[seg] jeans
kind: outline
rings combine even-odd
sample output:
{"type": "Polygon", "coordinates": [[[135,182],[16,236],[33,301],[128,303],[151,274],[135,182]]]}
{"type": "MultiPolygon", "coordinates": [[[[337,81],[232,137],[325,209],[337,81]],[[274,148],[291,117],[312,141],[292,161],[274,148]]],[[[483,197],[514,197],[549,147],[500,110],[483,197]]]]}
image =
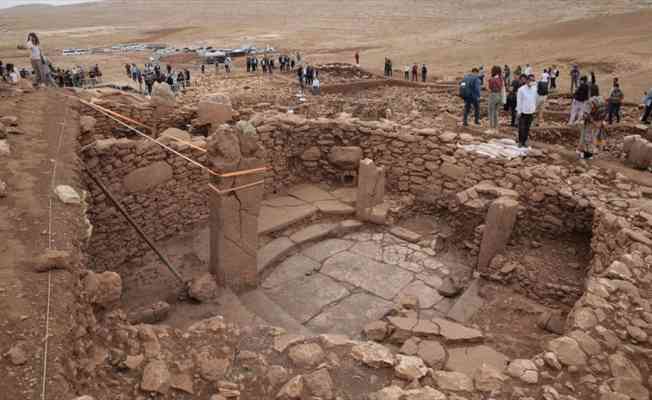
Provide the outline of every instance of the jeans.
{"type": "Polygon", "coordinates": [[[649,118],[651,113],[652,113],[652,104],[650,105],[645,107],[644,115],[643,116],[641,120],[642,122],[647,123],[649,122],[649,118]]]}
{"type": "Polygon", "coordinates": [[[468,115],[471,109],[472,106],[474,110],[474,114],[475,124],[478,125],[480,124],[479,119],[479,99],[465,99],[463,122],[464,126],[468,126],[468,115]]]}
{"type": "Polygon", "coordinates": [[[585,102],[578,101],[574,99],[572,102],[571,109],[569,124],[573,124],[582,120],[583,118],[585,106],[585,102]]]}
{"type": "Polygon", "coordinates": [[[498,129],[498,115],[500,107],[502,103],[502,93],[496,93],[492,92],[488,100],[488,113],[490,125],[490,129],[498,129]]]}
{"type": "Polygon", "coordinates": [[[37,85],[41,83],[45,83],[45,80],[43,71],[43,67],[42,63],[40,59],[31,59],[31,64],[34,71],[34,85],[37,85]]]}
{"type": "Polygon", "coordinates": [[[533,118],[533,114],[528,114],[522,113],[519,118],[518,137],[519,147],[526,147],[529,137],[529,132],[532,122],[533,118]]]}
{"type": "Polygon", "coordinates": [[[616,117],[617,123],[620,123],[620,112],[621,104],[619,103],[609,103],[608,106],[608,122],[611,126],[614,115],[616,117]]]}
{"type": "Polygon", "coordinates": [[[579,80],[577,79],[571,78],[571,82],[570,91],[571,94],[574,94],[576,88],[577,89],[579,85],[579,80]]]}

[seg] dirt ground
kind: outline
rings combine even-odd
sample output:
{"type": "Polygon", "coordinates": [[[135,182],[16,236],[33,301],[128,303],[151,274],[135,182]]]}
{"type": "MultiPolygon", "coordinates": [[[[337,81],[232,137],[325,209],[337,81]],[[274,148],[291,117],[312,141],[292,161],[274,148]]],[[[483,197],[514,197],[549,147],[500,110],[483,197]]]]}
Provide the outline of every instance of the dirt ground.
{"type": "Polygon", "coordinates": [[[572,2],[516,0],[506,4],[495,0],[441,1],[412,0],[400,3],[377,0],[366,0],[354,2],[304,1],[297,3],[283,0],[239,2],[232,0],[195,0],[190,8],[180,1],[132,1],[109,0],[98,3],[70,5],[65,7],[27,6],[4,10],[0,15],[0,25],[12,28],[0,37],[0,60],[27,65],[26,52],[16,50],[16,44],[23,42],[27,32],[36,31],[41,35],[44,49],[61,66],[100,64],[110,80],[122,79],[122,65],[126,62],[144,63],[150,57],[148,52],[62,57],[61,49],[72,47],[96,47],[135,42],[164,43],[181,47],[190,45],[239,46],[243,44],[269,45],[279,49],[301,51],[310,62],[353,62],[354,51],[360,51],[362,67],[375,72],[382,72],[383,58],[391,57],[396,70],[415,62],[429,64],[431,75],[452,79],[474,66],[532,64],[537,72],[554,63],[562,68],[561,88],[567,88],[568,66],[578,62],[587,72],[594,69],[601,84],[606,85],[614,75],[619,75],[628,100],[639,101],[643,91],[652,86],[652,60],[649,45],[652,35],[650,2],[642,0],[623,0],[604,2],[585,0],[572,2]]]}

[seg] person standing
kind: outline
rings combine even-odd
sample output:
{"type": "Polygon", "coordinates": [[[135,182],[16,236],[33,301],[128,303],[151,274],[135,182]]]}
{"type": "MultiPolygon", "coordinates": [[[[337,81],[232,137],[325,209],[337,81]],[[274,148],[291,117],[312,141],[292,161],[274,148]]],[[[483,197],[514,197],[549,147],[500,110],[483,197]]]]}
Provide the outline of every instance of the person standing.
{"type": "Polygon", "coordinates": [[[609,125],[612,125],[614,116],[616,117],[617,123],[620,123],[620,110],[622,103],[624,99],[624,94],[619,85],[618,78],[614,78],[613,86],[609,95],[607,107],[608,111],[608,121],[609,125]]]}
{"type": "Polygon", "coordinates": [[[557,88],[557,79],[559,76],[559,69],[555,66],[557,65],[553,65],[549,70],[550,78],[550,90],[554,92],[557,88]]]}
{"type": "Polygon", "coordinates": [[[225,71],[226,73],[230,73],[231,71],[231,67],[232,61],[229,55],[225,59],[225,71]]]}
{"type": "Polygon", "coordinates": [[[580,82],[573,96],[571,107],[571,111],[570,115],[569,124],[574,124],[582,120],[583,120],[583,116],[585,104],[589,97],[589,87],[587,82],[588,80],[586,76],[582,76],[580,79],[580,82]]]}
{"type": "Polygon", "coordinates": [[[515,76],[510,85],[510,89],[507,98],[506,106],[511,115],[511,120],[510,127],[517,127],[517,110],[516,112],[517,104],[517,93],[519,89],[522,85],[526,83],[524,78],[522,81],[520,76],[515,76]]]}
{"type": "Polygon", "coordinates": [[[531,75],[533,75],[533,70],[530,64],[526,64],[525,71],[524,69],[524,74],[529,77],[531,75]]]}
{"type": "Polygon", "coordinates": [[[518,147],[527,147],[530,129],[536,109],[537,99],[537,88],[535,84],[535,77],[531,75],[527,77],[527,84],[520,87],[517,93],[517,113],[519,121],[518,147]]]}
{"type": "Polygon", "coordinates": [[[505,84],[509,84],[511,81],[511,72],[510,67],[506,64],[505,63],[503,70],[503,75],[504,79],[503,80],[505,84]]]}
{"type": "Polygon", "coordinates": [[[356,66],[358,66],[359,68],[360,62],[360,58],[359,53],[357,50],[355,53],[354,59],[355,57],[355,62],[356,66]]]}
{"type": "Polygon", "coordinates": [[[520,80],[520,78],[522,74],[522,69],[520,65],[518,65],[514,72],[514,80],[520,80]]]}
{"type": "Polygon", "coordinates": [[[466,75],[460,85],[460,94],[464,101],[463,125],[468,127],[468,115],[472,107],[474,110],[474,119],[476,125],[480,125],[479,116],[479,101],[481,93],[481,89],[480,80],[478,76],[478,68],[473,68],[471,73],[466,75]]]}
{"type": "Polygon", "coordinates": [[[545,107],[545,103],[547,99],[549,92],[549,85],[550,75],[547,69],[544,69],[540,79],[537,83],[537,126],[541,126],[544,122],[543,117],[545,107]]]}
{"type": "Polygon", "coordinates": [[[580,83],[580,71],[578,65],[574,64],[571,69],[570,74],[571,83],[570,88],[570,94],[574,94],[577,88],[579,87],[580,83]]]}
{"type": "Polygon", "coordinates": [[[650,122],[649,118],[652,113],[652,89],[650,89],[647,93],[643,99],[643,103],[645,108],[643,115],[641,119],[641,123],[649,125],[651,123],[650,122]]]}
{"type": "Polygon", "coordinates": [[[44,74],[43,57],[42,52],[40,46],[40,41],[38,37],[35,32],[30,32],[27,37],[26,48],[30,50],[30,59],[32,67],[34,71],[34,86],[44,85],[46,81],[44,74]]]}
{"type": "Polygon", "coordinates": [[[412,81],[417,82],[418,80],[418,67],[416,63],[415,62],[412,66],[412,81]]]}
{"type": "Polygon", "coordinates": [[[404,78],[407,82],[410,78],[410,66],[406,64],[404,67],[404,78]]]}
{"type": "Polygon", "coordinates": [[[498,115],[500,107],[503,101],[504,83],[502,76],[502,72],[500,66],[493,66],[491,70],[491,77],[488,82],[489,89],[490,93],[488,101],[488,113],[490,125],[490,129],[494,132],[498,132],[498,115]]]}
{"type": "Polygon", "coordinates": [[[596,141],[600,139],[599,137],[601,132],[604,132],[605,108],[604,100],[599,96],[593,96],[586,102],[586,111],[583,117],[584,122],[581,130],[578,151],[579,157],[586,160],[590,160],[593,158],[596,141]]]}
{"type": "Polygon", "coordinates": [[[480,66],[478,75],[480,82],[480,86],[481,88],[484,87],[484,81],[485,75],[484,66],[480,66]]]}
{"type": "Polygon", "coordinates": [[[205,72],[205,66],[203,63],[201,66],[201,73],[204,74],[205,72]]]}
{"type": "Polygon", "coordinates": [[[424,82],[425,83],[427,79],[427,74],[428,70],[426,64],[422,64],[421,71],[422,82],[424,82]]]}

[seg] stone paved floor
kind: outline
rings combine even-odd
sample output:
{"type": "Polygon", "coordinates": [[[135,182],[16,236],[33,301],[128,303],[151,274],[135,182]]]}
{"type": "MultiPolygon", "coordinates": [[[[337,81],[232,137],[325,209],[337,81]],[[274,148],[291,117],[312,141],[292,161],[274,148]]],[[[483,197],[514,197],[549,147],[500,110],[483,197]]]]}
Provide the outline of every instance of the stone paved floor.
{"type": "Polygon", "coordinates": [[[419,246],[403,240],[389,233],[385,233],[381,227],[372,230],[352,233],[340,238],[327,239],[306,247],[273,268],[262,284],[266,294],[293,317],[316,333],[345,333],[357,338],[366,323],[380,318],[389,312],[404,293],[418,298],[421,310],[425,313],[430,312],[434,315],[445,315],[454,303],[437,292],[443,278],[452,273],[470,276],[471,270],[461,264],[445,263],[430,255],[419,246]]]}

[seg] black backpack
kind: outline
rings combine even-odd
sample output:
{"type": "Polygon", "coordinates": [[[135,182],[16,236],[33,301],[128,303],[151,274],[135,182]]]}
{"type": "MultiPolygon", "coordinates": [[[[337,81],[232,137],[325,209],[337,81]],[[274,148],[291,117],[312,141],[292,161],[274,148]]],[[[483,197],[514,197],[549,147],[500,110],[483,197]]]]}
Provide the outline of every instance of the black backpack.
{"type": "Polygon", "coordinates": [[[473,78],[469,77],[465,77],[459,84],[459,95],[462,99],[466,100],[472,98],[472,92],[473,90],[472,85],[474,81],[473,78]]]}
{"type": "Polygon", "coordinates": [[[539,81],[537,85],[537,94],[540,96],[547,96],[549,92],[548,86],[548,82],[543,81],[539,81]]]}

